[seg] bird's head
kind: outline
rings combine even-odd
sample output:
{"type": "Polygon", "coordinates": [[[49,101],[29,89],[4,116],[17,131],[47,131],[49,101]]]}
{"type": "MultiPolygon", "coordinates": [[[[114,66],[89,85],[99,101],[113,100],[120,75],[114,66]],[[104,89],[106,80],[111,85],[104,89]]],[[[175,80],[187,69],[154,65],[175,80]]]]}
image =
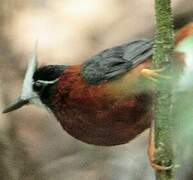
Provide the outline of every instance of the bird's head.
{"type": "Polygon", "coordinates": [[[46,105],[48,102],[50,98],[51,89],[54,84],[58,81],[60,76],[63,72],[66,67],[67,66],[61,65],[51,65],[45,66],[38,68],[37,56],[36,49],[35,49],[34,53],[29,61],[25,76],[21,93],[15,100],[3,110],[3,113],[7,113],[12,111],[18,109],[23,106],[31,103],[34,104],[38,104],[42,105],[42,104],[46,105]]]}

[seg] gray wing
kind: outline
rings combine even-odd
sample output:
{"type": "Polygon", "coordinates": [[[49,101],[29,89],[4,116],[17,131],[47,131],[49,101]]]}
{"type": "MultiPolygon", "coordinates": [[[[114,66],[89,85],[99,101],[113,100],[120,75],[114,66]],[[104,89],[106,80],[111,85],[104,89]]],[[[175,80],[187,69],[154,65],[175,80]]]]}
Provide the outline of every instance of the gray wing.
{"type": "Polygon", "coordinates": [[[103,81],[105,80],[109,80],[117,77],[127,72],[145,60],[153,54],[153,40],[151,39],[141,39],[143,40],[139,40],[131,42],[105,50],[90,59],[84,63],[81,70],[81,74],[84,80],[89,84],[98,84],[103,81]]]}

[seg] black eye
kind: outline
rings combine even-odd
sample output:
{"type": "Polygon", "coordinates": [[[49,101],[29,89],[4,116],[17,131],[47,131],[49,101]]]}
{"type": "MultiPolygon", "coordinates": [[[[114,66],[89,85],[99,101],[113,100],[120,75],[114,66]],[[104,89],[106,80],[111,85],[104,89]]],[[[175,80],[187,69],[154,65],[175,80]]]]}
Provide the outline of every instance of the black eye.
{"type": "Polygon", "coordinates": [[[36,81],[33,83],[33,87],[34,91],[38,91],[38,92],[42,90],[43,86],[43,83],[39,82],[40,81],[36,81]]]}

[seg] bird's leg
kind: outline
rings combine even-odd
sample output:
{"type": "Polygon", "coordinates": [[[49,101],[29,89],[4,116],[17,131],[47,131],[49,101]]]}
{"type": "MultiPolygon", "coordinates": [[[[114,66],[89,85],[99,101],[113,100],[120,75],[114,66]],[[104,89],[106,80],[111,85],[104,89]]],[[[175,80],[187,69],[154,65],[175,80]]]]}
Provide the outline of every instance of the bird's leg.
{"type": "Polygon", "coordinates": [[[160,73],[164,71],[166,69],[163,68],[155,70],[147,69],[145,68],[141,70],[141,72],[142,76],[143,76],[155,82],[157,82],[158,77],[159,78],[163,79],[167,79],[167,80],[171,78],[169,76],[161,75],[160,73]]]}
{"type": "Polygon", "coordinates": [[[157,151],[161,151],[160,149],[156,149],[155,147],[154,134],[154,122],[152,122],[150,130],[149,140],[148,149],[148,154],[149,160],[151,164],[152,168],[153,168],[157,171],[164,171],[168,170],[172,168],[172,165],[168,166],[166,166],[160,165],[156,163],[156,159],[155,157],[156,153],[160,153],[157,151]]]}

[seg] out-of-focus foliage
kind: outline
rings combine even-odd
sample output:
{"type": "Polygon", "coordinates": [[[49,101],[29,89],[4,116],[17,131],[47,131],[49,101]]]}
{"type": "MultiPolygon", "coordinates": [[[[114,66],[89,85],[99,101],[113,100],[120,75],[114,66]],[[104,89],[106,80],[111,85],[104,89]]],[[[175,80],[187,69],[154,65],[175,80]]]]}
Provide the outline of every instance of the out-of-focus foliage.
{"type": "MultiPolygon", "coordinates": [[[[81,63],[87,58],[105,48],[137,38],[148,37],[152,37],[153,33],[154,15],[153,8],[153,0],[105,0],[101,1],[95,0],[30,0],[26,1],[22,0],[1,0],[0,13],[0,104],[1,108],[13,99],[19,94],[22,80],[25,71],[27,60],[33,48],[37,37],[39,40],[38,51],[40,64],[68,64],[81,63]]],[[[76,140],[63,131],[57,121],[44,110],[33,106],[28,106],[12,113],[5,115],[0,114],[0,180],[24,180],[28,179],[39,180],[76,180],[80,178],[87,180],[123,180],[127,179],[132,180],[145,179],[149,180],[154,179],[153,172],[149,166],[146,153],[147,139],[148,132],[143,134],[129,144],[113,147],[98,147],[85,144],[76,140]]],[[[179,20],[182,14],[183,20],[190,19],[193,6],[192,0],[174,0],[173,3],[175,13],[179,20]]],[[[185,153],[188,156],[181,156],[180,162],[185,164],[181,169],[181,179],[188,179],[188,175],[193,172],[188,167],[192,162],[189,156],[193,150],[191,146],[190,147],[183,144],[186,148],[185,153]]],[[[191,139],[184,127],[184,130],[187,134],[189,144],[192,144],[191,139]]],[[[191,99],[187,106],[191,109],[191,99]]],[[[182,22],[175,21],[178,25],[182,22]]],[[[190,127],[190,131],[192,126],[185,126],[190,127]]]]}

